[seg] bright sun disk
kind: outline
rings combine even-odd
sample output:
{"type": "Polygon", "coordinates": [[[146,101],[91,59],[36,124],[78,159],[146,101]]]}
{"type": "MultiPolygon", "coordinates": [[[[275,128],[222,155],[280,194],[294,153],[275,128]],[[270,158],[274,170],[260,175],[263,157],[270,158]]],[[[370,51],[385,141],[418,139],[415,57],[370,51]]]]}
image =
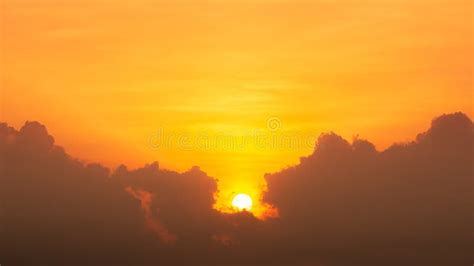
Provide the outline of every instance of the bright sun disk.
{"type": "Polygon", "coordinates": [[[233,198],[232,205],[232,206],[237,208],[239,210],[250,210],[252,206],[252,200],[250,196],[246,194],[240,193],[242,194],[238,194],[233,198]]]}

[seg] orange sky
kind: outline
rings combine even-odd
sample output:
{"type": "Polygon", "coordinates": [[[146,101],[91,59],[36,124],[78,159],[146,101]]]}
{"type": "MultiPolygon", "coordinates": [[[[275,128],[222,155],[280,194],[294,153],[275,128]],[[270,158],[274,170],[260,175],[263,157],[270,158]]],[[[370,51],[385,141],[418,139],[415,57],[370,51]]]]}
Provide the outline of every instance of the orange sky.
{"type": "Polygon", "coordinates": [[[18,128],[27,120],[37,120],[45,124],[58,143],[74,156],[92,162],[98,161],[112,167],[122,162],[133,167],[157,160],[163,167],[183,171],[195,164],[220,180],[221,202],[230,202],[231,193],[246,192],[257,198],[265,172],[275,171],[297,162],[299,157],[311,153],[315,136],[330,129],[350,140],[355,135],[368,139],[381,149],[393,142],[413,139],[415,134],[427,128],[432,118],[442,113],[461,111],[472,117],[472,42],[473,26],[471,1],[401,0],[354,1],[244,0],[201,1],[195,0],[155,1],[29,0],[2,0],[1,5],[1,100],[0,119],[18,128]],[[277,141],[286,139],[313,141],[289,147],[277,141]],[[157,146],[159,136],[172,139],[168,143],[157,146]],[[268,120],[279,123],[275,131],[268,128],[268,120]]]}

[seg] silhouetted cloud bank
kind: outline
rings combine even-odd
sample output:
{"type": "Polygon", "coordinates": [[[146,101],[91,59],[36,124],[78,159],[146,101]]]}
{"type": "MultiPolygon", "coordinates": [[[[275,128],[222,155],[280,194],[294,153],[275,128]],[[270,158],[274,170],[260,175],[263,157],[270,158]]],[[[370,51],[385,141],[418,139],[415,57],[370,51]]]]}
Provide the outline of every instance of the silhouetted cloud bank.
{"type": "Polygon", "coordinates": [[[132,171],[123,165],[112,171],[98,164],[85,164],[71,157],[60,147],[56,145],[44,126],[36,122],[28,122],[18,131],[5,124],[0,124],[0,259],[1,265],[20,264],[105,264],[212,265],[413,265],[468,265],[472,264],[473,238],[473,164],[474,134],[472,121],[461,112],[436,118],[429,129],[410,143],[396,144],[379,153],[369,141],[357,139],[350,143],[334,133],[322,134],[317,142],[312,155],[302,158],[298,165],[265,176],[268,188],[263,200],[278,208],[280,217],[261,221],[248,213],[224,214],[212,209],[218,182],[196,167],[182,173],[161,169],[157,162],[132,171]]]}

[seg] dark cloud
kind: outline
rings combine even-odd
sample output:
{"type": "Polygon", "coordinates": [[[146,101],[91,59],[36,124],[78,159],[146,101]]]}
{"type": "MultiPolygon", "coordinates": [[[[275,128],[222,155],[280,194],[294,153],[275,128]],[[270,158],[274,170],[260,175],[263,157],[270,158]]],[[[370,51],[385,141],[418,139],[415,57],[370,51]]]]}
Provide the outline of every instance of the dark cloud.
{"type": "MultiPolygon", "coordinates": [[[[421,265],[470,263],[472,248],[473,127],[472,122],[462,113],[450,115],[444,115],[434,120],[430,129],[417,137],[416,141],[405,144],[397,144],[382,152],[377,152],[371,143],[357,139],[351,144],[333,133],[323,135],[319,138],[313,154],[302,159],[299,165],[266,176],[268,190],[264,199],[279,208],[282,232],[302,249],[309,249],[321,258],[332,262],[386,265],[392,263],[396,265],[404,264],[421,265]]],[[[307,260],[312,261],[312,255],[308,255],[307,260]]]]}
{"type": "Polygon", "coordinates": [[[97,164],[86,165],[69,157],[60,147],[53,145],[54,140],[46,131],[45,127],[35,122],[27,122],[19,132],[4,124],[0,124],[0,147],[1,161],[0,192],[0,210],[1,214],[0,225],[0,257],[3,265],[13,261],[18,263],[67,262],[71,259],[84,262],[106,260],[135,249],[135,245],[147,242],[149,237],[143,233],[143,216],[137,202],[124,191],[122,185],[109,178],[109,170],[97,164]]]}
{"type": "Polygon", "coordinates": [[[279,217],[262,221],[248,213],[224,214],[212,209],[218,183],[197,167],[183,173],[161,169],[157,162],[131,171],[124,166],[112,171],[98,164],[86,164],[68,156],[47,132],[44,126],[36,122],[27,122],[19,131],[0,123],[0,264],[140,264],[144,263],[186,265],[198,264],[273,265],[453,265],[472,262],[472,236],[473,124],[464,114],[457,113],[442,116],[434,120],[430,129],[410,143],[396,144],[381,153],[368,141],[357,139],[350,143],[334,133],[320,135],[313,154],[302,159],[298,165],[265,176],[268,188],[264,200],[279,209],[279,217]]]}

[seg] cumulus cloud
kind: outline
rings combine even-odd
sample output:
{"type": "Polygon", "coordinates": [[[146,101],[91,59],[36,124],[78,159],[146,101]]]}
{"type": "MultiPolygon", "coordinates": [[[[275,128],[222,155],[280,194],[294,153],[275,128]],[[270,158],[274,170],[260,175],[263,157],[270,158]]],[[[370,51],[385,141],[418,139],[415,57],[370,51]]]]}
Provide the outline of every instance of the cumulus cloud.
{"type": "Polygon", "coordinates": [[[158,219],[154,218],[153,212],[151,208],[152,198],[153,195],[149,192],[141,190],[136,190],[130,187],[127,187],[126,190],[128,193],[137,199],[140,200],[141,206],[145,214],[146,224],[150,230],[154,231],[157,235],[159,239],[165,243],[171,243],[169,244],[175,243],[177,239],[175,235],[169,232],[169,231],[158,219]]]}
{"type": "Polygon", "coordinates": [[[404,144],[396,144],[379,153],[370,142],[358,139],[351,143],[332,133],[321,135],[312,155],[302,158],[299,165],[266,176],[268,190],[264,199],[279,208],[283,232],[303,249],[311,249],[322,258],[336,262],[346,263],[357,262],[365,264],[376,263],[384,265],[406,263],[455,265],[450,263],[471,262],[472,234],[473,127],[471,120],[461,113],[442,116],[434,120],[430,129],[426,132],[418,135],[415,141],[404,144]]]}
{"type": "Polygon", "coordinates": [[[396,144],[383,151],[377,151],[371,142],[360,139],[349,142],[334,133],[322,134],[317,142],[312,155],[302,158],[298,165],[265,176],[267,187],[264,200],[278,209],[279,217],[260,220],[247,212],[224,214],[212,209],[217,191],[217,181],[196,167],[183,173],[161,169],[157,162],[132,170],[123,165],[112,171],[98,164],[86,164],[71,157],[60,147],[56,145],[44,126],[36,122],[27,122],[19,131],[0,123],[0,263],[29,264],[125,264],[158,263],[162,265],[204,264],[337,265],[454,265],[458,263],[471,263],[472,236],[473,123],[465,114],[457,113],[436,118],[429,129],[410,143],[396,144]]]}
{"type": "Polygon", "coordinates": [[[68,156],[61,147],[55,146],[53,138],[48,134],[44,126],[36,122],[27,122],[18,132],[5,124],[0,124],[0,153],[1,157],[0,182],[0,239],[0,256],[5,264],[11,262],[30,264],[48,261],[60,263],[74,258],[82,261],[114,258],[115,254],[121,254],[134,249],[134,245],[147,242],[147,236],[142,233],[143,216],[136,201],[127,194],[119,182],[109,179],[109,170],[97,164],[84,164],[68,156]]]}
{"type": "Polygon", "coordinates": [[[85,164],[67,155],[61,147],[54,145],[54,139],[48,133],[44,126],[36,122],[26,122],[24,126],[18,131],[5,124],[0,124],[0,239],[0,257],[3,263],[77,263],[135,263],[166,260],[172,261],[181,256],[170,251],[170,245],[179,250],[187,249],[188,242],[199,247],[215,243],[212,239],[212,231],[219,216],[212,206],[217,188],[216,181],[197,168],[184,173],[179,173],[159,169],[158,164],[154,163],[135,170],[128,170],[124,165],[112,172],[99,164],[85,164]]]}

